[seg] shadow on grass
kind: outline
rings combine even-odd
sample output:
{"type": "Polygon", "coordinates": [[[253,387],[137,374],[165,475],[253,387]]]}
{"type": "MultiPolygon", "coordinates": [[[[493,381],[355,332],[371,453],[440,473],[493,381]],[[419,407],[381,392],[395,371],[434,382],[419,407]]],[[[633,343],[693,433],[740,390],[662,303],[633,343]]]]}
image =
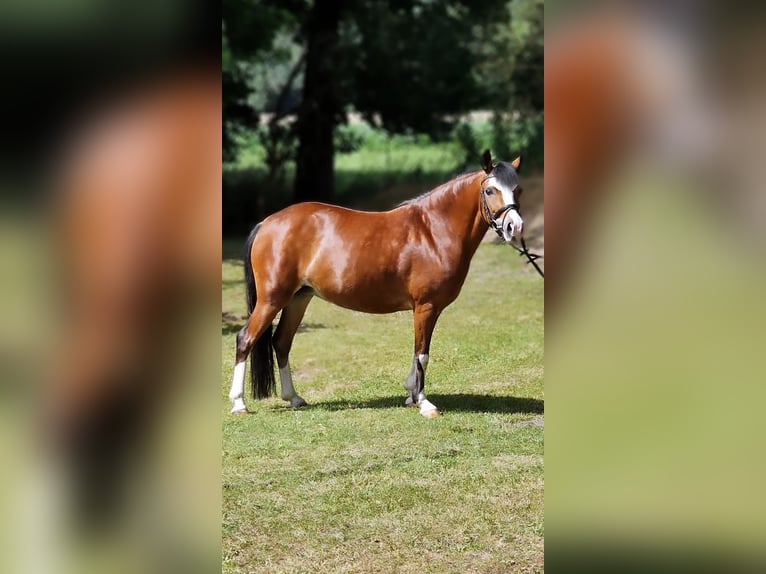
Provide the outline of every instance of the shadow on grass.
{"type": "MultiPolygon", "coordinates": [[[[239,315],[232,313],[224,312],[222,315],[222,335],[226,335],[236,333],[243,327],[247,319],[246,315],[239,315]]],[[[315,330],[328,328],[328,324],[320,323],[302,322],[298,329],[298,333],[308,332],[315,330]]]]}
{"type": "MultiPolygon", "coordinates": [[[[443,412],[476,412],[499,413],[539,414],[544,414],[544,401],[539,399],[509,396],[486,395],[459,393],[461,394],[428,394],[428,399],[435,404],[443,412]]],[[[380,397],[368,400],[359,401],[349,400],[337,400],[317,403],[308,405],[309,409],[313,408],[333,411],[363,409],[403,408],[405,397],[401,395],[387,397],[380,397]]]]}

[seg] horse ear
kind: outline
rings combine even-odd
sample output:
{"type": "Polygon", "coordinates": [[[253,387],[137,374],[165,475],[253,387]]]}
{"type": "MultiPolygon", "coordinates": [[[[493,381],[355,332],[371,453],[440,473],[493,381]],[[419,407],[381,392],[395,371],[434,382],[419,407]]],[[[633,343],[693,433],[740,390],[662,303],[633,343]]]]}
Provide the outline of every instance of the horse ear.
{"type": "Polygon", "coordinates": [[[514,170],[518,172],[521,164],[522,159],[519,155],[511,164],[514,169],[514,170]]]}
{"type": "Polygon", "coordinates": [[[491,173],[493,169],[491,154],[489,149],[486,149],[482,157],[482,166],[484,170],[487,174],[491,173]]]}

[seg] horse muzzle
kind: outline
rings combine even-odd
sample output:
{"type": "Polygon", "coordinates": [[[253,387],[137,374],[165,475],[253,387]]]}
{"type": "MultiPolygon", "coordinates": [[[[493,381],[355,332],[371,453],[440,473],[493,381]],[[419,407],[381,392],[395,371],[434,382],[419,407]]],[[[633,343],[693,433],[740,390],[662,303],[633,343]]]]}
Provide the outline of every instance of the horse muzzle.
{"type": "Polygon", "coordinates": [[[523,221],[517,209],[511,207],[504,215],[500,227],[504,238],[506,242],[510,242],[515,238],[520,238],[523,233],[523,221]]]}

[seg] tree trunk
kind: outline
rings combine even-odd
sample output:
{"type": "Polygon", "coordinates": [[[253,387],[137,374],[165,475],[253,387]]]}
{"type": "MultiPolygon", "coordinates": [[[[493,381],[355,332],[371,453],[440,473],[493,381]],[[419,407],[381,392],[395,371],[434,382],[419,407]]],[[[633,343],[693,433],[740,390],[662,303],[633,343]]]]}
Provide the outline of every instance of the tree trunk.
{"type": "Polygon", "coordinates": [[[334,179],[334,154],[333,135],[339,109],[333,65],[338,43],[338,31],[342,2],[338,0],[316,0],[311,10],[307,24],[307,52],[303,95],[298,114],[297,129],[299,144],[296,162],[296,172],[294,184],[294,202],[311,200],[330,201],[333,195],[334,179]]]}

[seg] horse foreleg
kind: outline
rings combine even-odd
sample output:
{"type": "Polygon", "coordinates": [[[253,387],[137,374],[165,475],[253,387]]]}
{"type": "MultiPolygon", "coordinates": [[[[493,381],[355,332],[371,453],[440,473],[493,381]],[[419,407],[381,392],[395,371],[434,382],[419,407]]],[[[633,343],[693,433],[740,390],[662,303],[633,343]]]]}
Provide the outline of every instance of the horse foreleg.
{"type": "Polygon", "coordinates": [[[313,293],[301,293],[296,294],[287,306],[282,310],[282,314],[274,336],[274,344],[281,385],[281,398],[286,401],[294,408],[306,405],[306,401],[295,393],[289,362],[289,355],[295,335],[302,320],[308,305],[313,297],[313,293]]]}
{"type": "Polygon", "coordinates": [[[429,360],[429,354],[431,338],[440,311],[431,304],[416,306],[414,310],[414,321],[415,339],[413,365],[404,386],[410,394],[404,404],[419,407],[421,415],[430,418],[440,416],[437,407],[427,400],[425,393],[425,373],[429,360]]]}

